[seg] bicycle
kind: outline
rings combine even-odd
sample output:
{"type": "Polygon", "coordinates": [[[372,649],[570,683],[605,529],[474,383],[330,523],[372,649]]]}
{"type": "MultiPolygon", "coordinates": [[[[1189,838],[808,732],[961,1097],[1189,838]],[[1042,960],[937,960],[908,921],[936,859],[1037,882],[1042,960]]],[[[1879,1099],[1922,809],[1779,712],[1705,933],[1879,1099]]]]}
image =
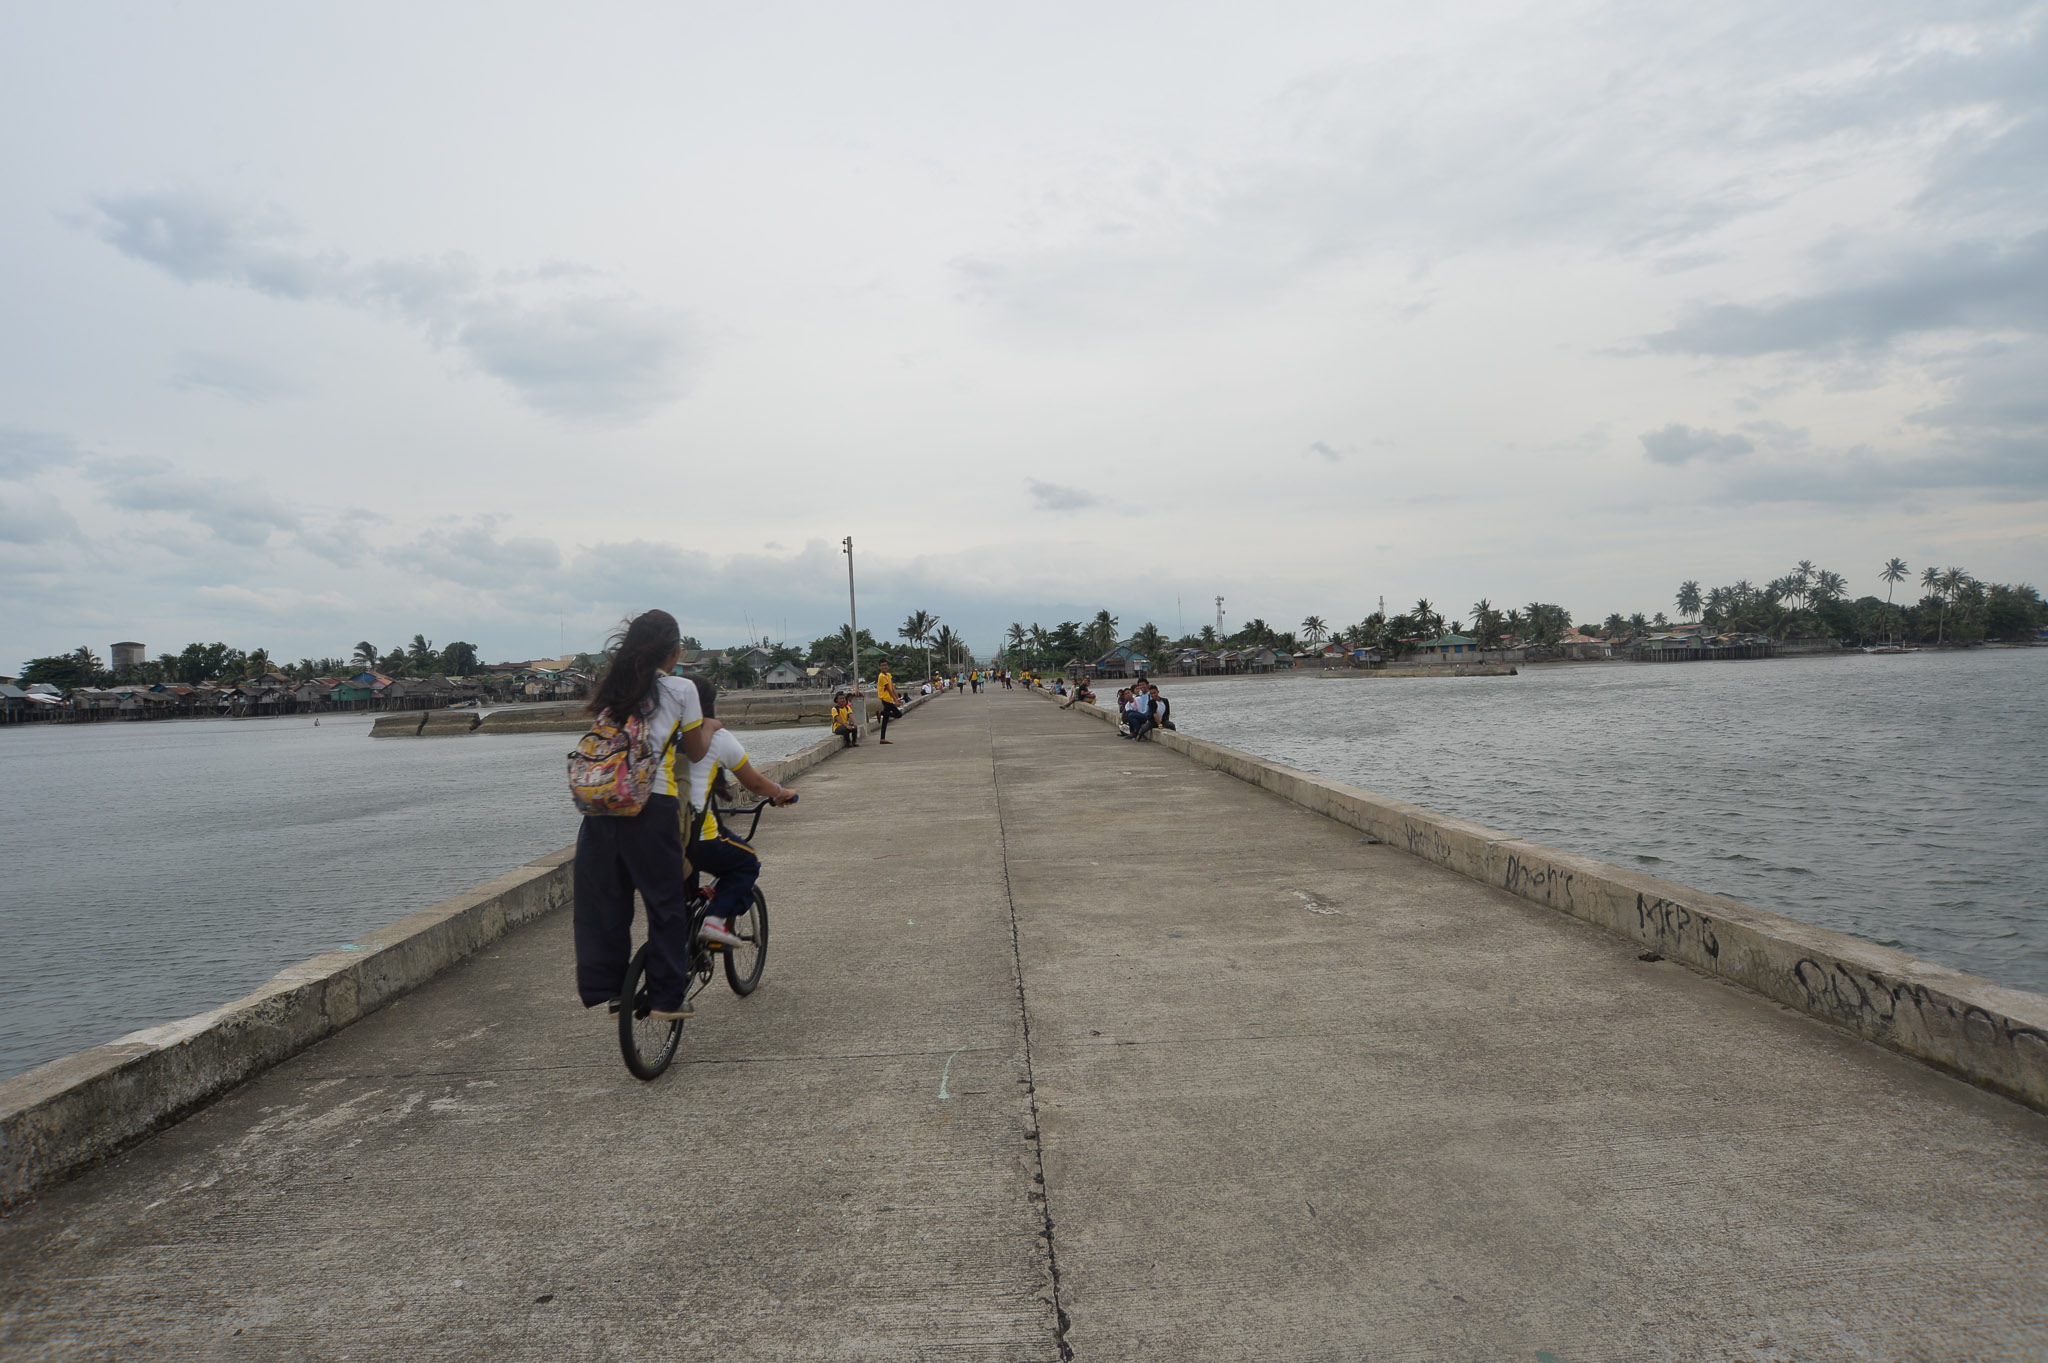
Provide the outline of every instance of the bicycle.
{"type": "MultiPolygon", "coordinates": [[[[728,928],[747,945],[736,948],[700,939],[698,933],[712,900],[713,888],[700,884],[701,875],[692,867],[687,879],[691,912],[688,926],[691,954],[684,999],[694,998],[708,986],[721,965],[732,993],[743,998],[757,989],[764,970],[769,938],[769,920],[765,897],[757,883],[749,907],[729,920],[728,928]]],[[[632,956],[617,1000],[610,1006],[619,1018],[619,1042],[626,1067],[637,1078],[650,1082],[665,1072],[675,1056],[684,1026],[685,1018],[657,1019],[650,1016],[652,1006],[646,976],[649,947],[644,942],[632,956]]],[[[761,813],[772,803],[766,800],[747,809],[721,808],[714,799],[711,807],[722,831],[728,816],[753,815],[746,838],[739,840],[751,844],[758,829],[761,813]]],[[[693,819],[691,845],[697,841],[697,824],[693,819]]]]}

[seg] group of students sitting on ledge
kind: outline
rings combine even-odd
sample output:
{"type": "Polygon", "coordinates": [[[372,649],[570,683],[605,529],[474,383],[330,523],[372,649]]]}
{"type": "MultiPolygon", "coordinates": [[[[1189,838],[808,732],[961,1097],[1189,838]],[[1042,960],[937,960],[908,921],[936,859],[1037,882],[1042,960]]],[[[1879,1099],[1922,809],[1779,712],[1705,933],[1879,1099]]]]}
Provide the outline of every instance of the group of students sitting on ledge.
{"type": "MultiPolygon", "coordinates": [[[[1176,729],[1171,717],[1171,703],[1148,677],[1140,677],[1132,686],[1118,690],[1116,699],[1119,716],[1119,737],[1143,740],[1154,728],[1176,729]]],[[[1078,680],[1061,708],[1071,708],[1078,703],[1094,703],[1097,698],[1086,680],[1078,680]]],[[[1057,694],[1065,690],[1063,683],[1055,681],[1053,689],[1057,694]]]]}

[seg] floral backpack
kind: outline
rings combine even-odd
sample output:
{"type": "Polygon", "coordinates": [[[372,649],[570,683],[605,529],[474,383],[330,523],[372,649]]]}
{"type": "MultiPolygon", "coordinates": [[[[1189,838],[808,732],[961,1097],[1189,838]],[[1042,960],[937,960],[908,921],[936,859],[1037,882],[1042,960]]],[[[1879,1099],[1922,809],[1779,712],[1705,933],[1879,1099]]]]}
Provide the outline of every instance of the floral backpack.
{"type": "Polygon", "coordinates": [[[620,725],[607,712],[603,712],[567,758],[567,774],[570,791],[579,813],[588,816],[638,816],[647,804],[656,773],[661,766],[674,733],[673,725],[668,741],[655,748],[646,718],[634,713],[620,725]]]}

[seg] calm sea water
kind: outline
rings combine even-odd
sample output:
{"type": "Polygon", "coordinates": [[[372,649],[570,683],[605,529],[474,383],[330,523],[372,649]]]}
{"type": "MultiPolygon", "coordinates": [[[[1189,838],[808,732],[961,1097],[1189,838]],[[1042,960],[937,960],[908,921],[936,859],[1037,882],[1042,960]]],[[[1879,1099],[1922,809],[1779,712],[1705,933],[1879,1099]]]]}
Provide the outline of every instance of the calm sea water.
{"type": "Polygon", "coordinates": [[[1536,841],[1590,855],[1923,956],[2017,988],[2048,990],[2048,649],[1654,665],[1612,663],[1537,667],[1505,679],[1245,679],[1166,686],[1181,730],[1536,841]]]}
{"type": "MultiPolygon", "coordinates": [[[[141,1027],[189,1016],[247,993],[275,972],[574,841],[577,821],[563,785],[562,759],[575,737],[559,734],[370,741],[366,714],[295,718],[19,727],[0,731],[0,766],[7,794],[0,815],[0,1078],[141,1027]]],[[[781,757],[823,735],[820,728],[745,731],[741,739],[758,758],[781,757]]]]}

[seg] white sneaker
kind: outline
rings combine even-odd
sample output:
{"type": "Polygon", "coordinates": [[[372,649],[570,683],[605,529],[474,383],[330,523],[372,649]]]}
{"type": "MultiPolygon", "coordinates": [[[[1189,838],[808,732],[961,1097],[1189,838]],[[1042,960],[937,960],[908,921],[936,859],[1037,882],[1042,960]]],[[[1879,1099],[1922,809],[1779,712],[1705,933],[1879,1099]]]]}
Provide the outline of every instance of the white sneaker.
{"type": "Polygon", "coordinates": [[[700,929],[699,935],[701,939],[731,947],[740,947],[746,945],[745,940],[732,933],[729,929],[725,919],[716,917],[706,917],[700,929]]]}

